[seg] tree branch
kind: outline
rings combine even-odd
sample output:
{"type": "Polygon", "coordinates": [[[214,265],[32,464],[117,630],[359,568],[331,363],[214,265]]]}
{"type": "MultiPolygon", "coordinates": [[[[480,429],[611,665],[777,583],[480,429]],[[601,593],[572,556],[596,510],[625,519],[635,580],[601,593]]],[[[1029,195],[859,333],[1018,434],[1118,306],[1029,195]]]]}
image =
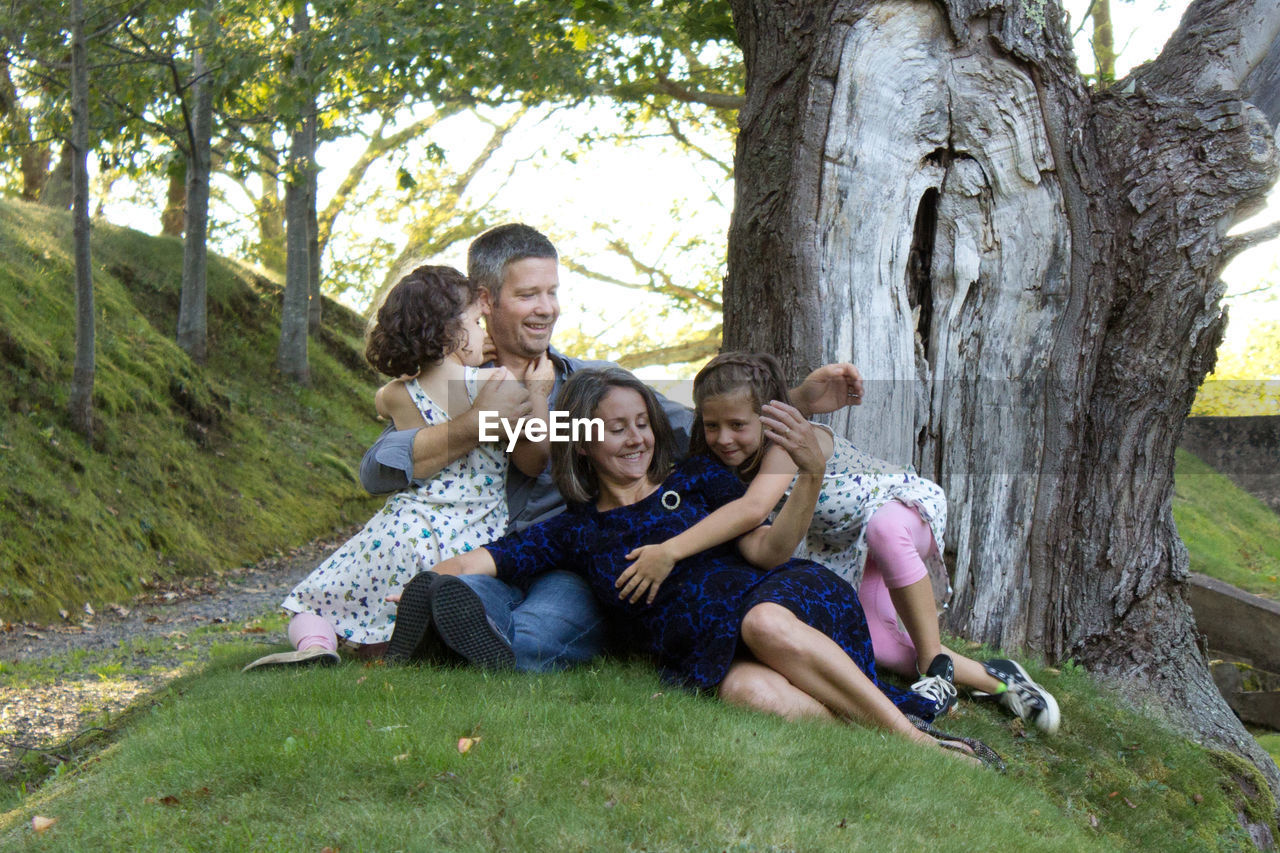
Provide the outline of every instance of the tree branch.
{"type": "Polygon", "coordinates": [[[671,79],[663,72],[659,71],[652,82],[658,91],[680,102],[702,104],[716,109],[739,110],[746,100],[742,95],[690,89],[671,79]]]}
{"type": "Polygon", "coordinates": [[[629,282],[591,269],[576,261],[562,257],[560,262],[565,268],[578,274],[598,281],[630,289],[652,293],[664,296],[687,299],[715,312],[723,310],[721,304],[691,289],[676,284],[663,272],[638,260],[627,246],[617,239],[608,244],[611,249],[629,260],[637,271],[649,276],[650,281],[646,283],[629,282]]]}
{"type": "Polygon", "coordinates": [[[1234,256],[1261,243],[1280,237],[1280,221],[1243,234],[1229,237],[1224,240],[1222,251],[1225,256],[1229,258],[1234,256]]]}
{"type": "Polygon", "coordinates": [[[1280,0],[1194,0],[1187,9],[1178,28],[1155,61],[1134,72],[1134,77],[1154,91],[1183,96],[1216,92],[1241,90],[1253,73],[1268,59],[1268,55],[1280,49],[1276,44],[1280,36],[1280,0]]]}
{"type": "Polygon", "coordinates": [[[628,369],[633,369],[641,366],[674,364],[690,362],[713,356],[719,351],[722,343],[722,325],[718,325],[713,329],[697,339],[679,344],[625,355],[618,359],[618,365],[628,369]]]}

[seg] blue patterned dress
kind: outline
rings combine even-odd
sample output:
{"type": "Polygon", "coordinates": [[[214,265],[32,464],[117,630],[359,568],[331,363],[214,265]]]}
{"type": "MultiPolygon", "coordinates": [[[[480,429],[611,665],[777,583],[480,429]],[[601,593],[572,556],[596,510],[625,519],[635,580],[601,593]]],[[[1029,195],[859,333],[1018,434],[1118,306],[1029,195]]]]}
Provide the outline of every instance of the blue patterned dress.
{"type": "MultiPolygon", "coordinates": [[[[697,455],[680,464],[653,494],[634,504],[600,512],[591,505],[571,505],[565,513],[484,546],[494,558],[499,579],[519,586],[547,570],[566,569],[583,575],[611,620],[625,630],[631,648],[654,655],[664,678],[696,689],[712,688],[721,682],[738,651],[742,617],[757,604],[771,602],[785,607],[805,622],[833,639],[872,680],[876,681],[872,647],[863,613],[854,589],[833,573],[812,562],[794,559],[772,570],[755,569],[739,553],[731,541],[677,562],[651,605],[620,600],[614,583],[629,564],[624,555],[642,545],[659,543],[687,529],[723,505],[743,495],[745,487],[732,472],[707,456],[697,455]]],[[[927,717],[926,703],[912,693],[881,685],[887,696],[904,711],[927,717]]]]}

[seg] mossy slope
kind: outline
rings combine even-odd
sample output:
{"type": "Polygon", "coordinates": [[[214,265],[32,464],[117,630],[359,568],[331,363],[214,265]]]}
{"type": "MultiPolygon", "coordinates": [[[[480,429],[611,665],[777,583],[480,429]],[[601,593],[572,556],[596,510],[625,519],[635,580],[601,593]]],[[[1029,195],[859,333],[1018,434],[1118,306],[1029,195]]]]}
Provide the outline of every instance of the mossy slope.
{"type": "Polygon", "coordinates": [[[361,491],[353,473],[361,451],[379,431],[370,402],[376,379],[360,358],[362,318],[326,301],[324,327],[311,341],[312,388],[299,388],[274,370],[281,297],[279,286],[224,259],[211,257],[208,285],[210,359],[204,367],[194,364],[173,341],[180,290],[182,243],[97,223],[93,239],[96,326],[95,439],[88,443],[72,430],[66,410],[74,352],[74,297],[69,215],[14,201],[0,201],[0,524],[0,619],[48,619],[60,609],[126,599],[152,580],[240,565],[369,515],[377,504],[361,491]]]}

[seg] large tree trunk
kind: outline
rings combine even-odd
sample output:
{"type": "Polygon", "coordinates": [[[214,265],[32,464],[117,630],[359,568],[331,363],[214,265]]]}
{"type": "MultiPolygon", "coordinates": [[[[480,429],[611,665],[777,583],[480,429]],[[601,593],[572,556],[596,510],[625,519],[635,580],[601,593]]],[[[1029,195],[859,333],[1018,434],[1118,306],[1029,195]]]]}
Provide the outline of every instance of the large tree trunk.
{"type": "MultiPolygon", "coordinates": [[[[796,373],[822,361],[853,360],[869,379],[867,404],[834,418],[837,427],[875,455],[912,462],[946,488],[952,506],[945,553],[954,573],[950,628],[1008,649],[1031,648],[1053,661],[1070,657],[1138,692],[1156,692],[1176,723],[1204,740],[1248,755],[1280,790],[1280,772],[1227,709],[1209,677],[1185,593],[1188,560],[1171,517],[1173,453],[1196,388],[1210,368],[1222,330],[1220,269],[1243,244],[1224,236],[1229,227],[1262,199],[1278,168],[1273,124],[1234,90],[1261,64],[1280,24],[1277,0],[1194,0],[1179,32],[1229,33],[1245,19],[1258,33],[1213,47],[1222,58],[1246,43],[1251,56],[1215,76],[1184,71],[1177,37],[1142,77],[1093,96],[1082,87],[1057,3],[996,5],[990,0],[822,0],[803,4],[732,0],[748,76],[736,162],[737,190],[725,291],[726,346],[777,352],[796,373]]],[[[1204,47],[1189,56],[1203,72],[1204,47]]]]}
{"type": "Polygon", "coordinates": [[[256,218],[258,230],[257,259],[264,267],[279,272],[284,271],[286,258],[284,216],[279,177],[280,167],[279,154],[271,146],[270,135],[264,132],[259,138],[258,174],[261,184],[261,193],[256,202],[256,218]]]}
{"type": "Polygon", "coordinates": [[[92,400],[95,372],[95,346],[94,301],[90,246],[91,235],[87,162],[88,152],[88,64],[83,0],[71,0],[72,52],[71,81],[72,132],[70,146],[74,153],[72,157],[73,235],[75,266],[75,359],[69,397],[69,412],[76,429],[88,439],[93,435],[92,400]]]}
{"type": "MultiPolygon", "coordinates": [[[[291,137],[289,166],[287,170],[285,196],[286,232],[286,281],[281,319],[281,333],[277,362],[280,371],[300,384],[309,384],[310,379],[307,350],[310,277],[310,237],[308,193],[310,185],[310,172],[315,168],[313,147],[309,145],[308,119],[315,110],[313,95],[296,124],[291,137]]],[[[305,41],[310,28],[307,0],[295,0],[293,27],[298,46],[294,62],[294,74],[303,89],[309,88],[305,41]]]]}
{"type": "Polygon", "coordinates": [[[193,73],[195,106],[188,145],[190,149],[187,167],[185,233],[183,272],[176,342],[197,364],[203,364],[207,357],[207,234],[210,182],[213,99],[213,87],[202,46],[195,54],[193,73]]]}

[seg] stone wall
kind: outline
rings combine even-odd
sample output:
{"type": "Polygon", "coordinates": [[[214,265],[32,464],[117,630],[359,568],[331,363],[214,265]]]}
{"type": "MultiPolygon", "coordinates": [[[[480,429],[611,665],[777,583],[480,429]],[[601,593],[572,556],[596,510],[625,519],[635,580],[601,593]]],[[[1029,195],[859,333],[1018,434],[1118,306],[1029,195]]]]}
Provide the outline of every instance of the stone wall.
{"type": "Polygon", "coordinates": [[[1186,419],[1181,444],[1182,448],[1194,454],[1231,479],[1236,485],[1259,498],[1274,511],[1280,513],[1280,416],[1252,416],[1248,417],[1194,417],[1186,419]]]}

